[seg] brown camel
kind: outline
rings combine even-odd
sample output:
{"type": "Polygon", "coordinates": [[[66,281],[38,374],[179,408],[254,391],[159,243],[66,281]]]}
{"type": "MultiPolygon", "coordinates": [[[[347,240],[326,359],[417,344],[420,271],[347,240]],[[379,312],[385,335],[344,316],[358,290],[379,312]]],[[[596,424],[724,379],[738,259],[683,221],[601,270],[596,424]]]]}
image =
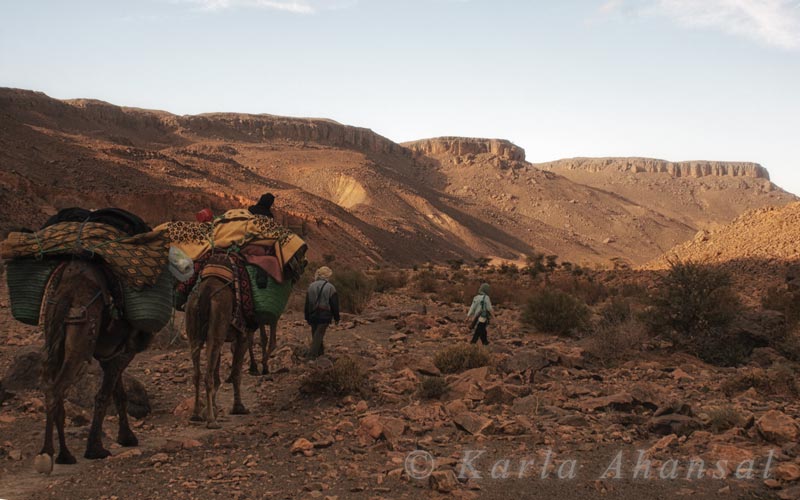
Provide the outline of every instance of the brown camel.
{"type": "Polygon", "coordinates": [[[34,461],[38,472],[51,473],[53,466],[53,425],[57,427],[60,449],[54,463],[73,464],[77,461],[67,448],[64,430],[65,421],[64,394],[93,356],[98,360],[103,371],[103,380],[95,399],[94,413],[84,457],[88,459],[101,459],[111,455],[101,442],[103,423],[109,401],[112,396],[119,414],[118,443],[124,446],[136,446],[139,442],[129,426],[127,411],[127,400],[122,380],[122,373],[137,353],[143,351],[149,343],[152,334],[135,330],[124,320],[113,318],[109,306],[112,302],[111,283],[99,265],[91,262],[76,260],[66,264],[55,280],[44,309],[45,348],[46,352],[43,379],[46,409],[46,425],[43,449],[34,461]]]}
{"type": "Polygon", "coordinates": [[[242,402],[240,389],[242,365],[248,345],[248,334],[231,327],[235,296],[232,282],[212,276],[202,279],[190,295],[186,307],[186,329],[190,343],[194,374],[195,400],[191,421],[204,421],[200,411],[205,405],[206,413],[205,420],[209,429],[220,428],[217,418],[216,396],[221,382],[219,373],[221,353],[225,341],[231,341],[234,354],[231,375],[234,391],[234,402],[231,414],[249,414],[242,402]],[[206,393],[205,404],[200,403],[200,356],[204,345],[206,345],[206,370],[204,380],[206,393]]]}

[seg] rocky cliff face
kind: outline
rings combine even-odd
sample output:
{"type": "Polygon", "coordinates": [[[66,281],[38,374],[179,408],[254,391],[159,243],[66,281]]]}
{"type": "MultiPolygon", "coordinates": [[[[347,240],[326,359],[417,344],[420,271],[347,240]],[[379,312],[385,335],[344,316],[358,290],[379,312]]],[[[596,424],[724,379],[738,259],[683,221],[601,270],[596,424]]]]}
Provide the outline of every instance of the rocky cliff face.
{"type": "Polygon", "coordinates": [[[458,157],[470,155],[488,154],[496,156],[506,160],[525,161],[525,150],[506,140],[456,137],[440,137],[404,143],[402,144],[413,152],[427,156],[441,157],[443,156],[458,157]]]}
{"type": "Polygon", "coordinates": [[[672,162],[663,160],[643,158],[572,158],[539,164],[535,164],[538,168],[555,171],[564,170],[581,170],[591,172],[598,172],[609,171],[639,173],[643,172],[652,173],[667,173],[675,177],[693,177],[697,178],[709,176],[730,177],[749,177],[769,180],[769,172],[758,163],[736,162],[700,161],[672,162]]]}
{"type": "Polygon", "coordinates": [[[108,126],[106,132],[114,132],[114,141],[133,145],[141,142],[142,134],[148,132],[157,133],[161,142],[181,144],[185,137],[253,142],[280,139],[302,142],[314,142],[319,144],[360,150],[368,152],[411,155],[407,149],[368,129],[343,125],[331,120],[284,117],[262,114],[257,115],[230,113],[217,113],[192,116],[180,116],[165,112],[122,107],[96,100],[81,99],[60,101],[51,98],[42,93],[17,89],[0,88],[0,113],[28,116],[31,122],[46,122],[51,126],[54,122],[66,129],[82,128],[81,124],[100,123],[108,126]],[[136,138],[128,138],[115,129],[136,130],[136,138]]]}

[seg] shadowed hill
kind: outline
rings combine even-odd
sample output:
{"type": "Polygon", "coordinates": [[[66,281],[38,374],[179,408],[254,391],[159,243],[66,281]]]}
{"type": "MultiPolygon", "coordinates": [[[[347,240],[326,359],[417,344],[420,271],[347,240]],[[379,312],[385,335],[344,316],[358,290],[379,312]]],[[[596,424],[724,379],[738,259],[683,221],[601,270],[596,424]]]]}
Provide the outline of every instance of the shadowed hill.
{"type": "MultiPolygon", "coordinates": [[[[78,205],[94,208],[113,204],[139,213],[150,222],[189,218],[206,205],[218,211],[250,204],[264,191],[275,192],[278,219],[303,230],[312,247],[312,259],[329,253],[344,262],[410,264],[420,262],[486,256],[520,260],[534,252],[555,254],[575,263],[606,263],[614,256],[643,263],[702,230],[727,222],[747,209],[782,205],[795,199],[770,183],[765,171],[749,177],[676,177],[667,172],[613,172],[580,170],[548,169],[526,162],[524,149],[499,139],[451,138],[428,139],[400,145],[365,128],[350,127],[331,120],[223,113],[188,116],[124,107],[87,99],[61,101],[33,91],[0,88],[0,231],[21,226],[36,227],[59,208],[78,205]]],[[[712,172],[746,172],[736,164],[713,164],[712,172]]]]}

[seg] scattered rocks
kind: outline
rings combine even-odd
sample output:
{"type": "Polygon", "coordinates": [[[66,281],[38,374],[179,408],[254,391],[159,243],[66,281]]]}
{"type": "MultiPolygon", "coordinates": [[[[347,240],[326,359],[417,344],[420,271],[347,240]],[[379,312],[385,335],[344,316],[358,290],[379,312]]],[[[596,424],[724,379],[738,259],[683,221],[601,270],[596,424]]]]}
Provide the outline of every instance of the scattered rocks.
{"type": "Polygon", "coordinates": [[[798,437],[798,427],[796,421],[791,417],[777,410],[771,410],[757,420],[756,425],[759,434],[767,441],[778,444],[796,441],[798,437]]]}
{"type": "Polygon", "coordinates": [[[453,421],[457,427],[473,435],[479,434],[491,427],[494,422],[488,418],[470,411],[465,411],[453,417],[453,421]]]}
{"type": "Polygon", "coordinates": [[[434,471],[429,478],[429,484],[430,488],[441,493],[449,493],[458,489],[460,485],[457,477],[455,473],[451,468],[446,470],[434,471]]]}
{"type": "Polygon", "coordinates": [[[292,454],[301,453],[308,455],[313,451],[314,447],[313,443],[308,440],[304,438],[299,438],[291,445],[290,451],[292,454]]]}

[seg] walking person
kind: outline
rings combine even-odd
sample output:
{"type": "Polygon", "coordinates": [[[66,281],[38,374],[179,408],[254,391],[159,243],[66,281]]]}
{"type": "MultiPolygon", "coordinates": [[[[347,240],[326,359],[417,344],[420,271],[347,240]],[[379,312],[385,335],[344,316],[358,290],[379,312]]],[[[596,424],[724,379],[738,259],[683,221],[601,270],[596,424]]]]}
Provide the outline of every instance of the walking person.
{"type": "Polygon", "coordinates": [[[478,294],[474,297],[467,316],[468,321],[471,321],[471,328],[473,332],[471,343],[476,343],[480,339],[483,345],[488,345],[487,330],[489,322],[493,312],[491,300],[488,294],[490,287],[488,283],[483,283],[479,288],[478,294]]]}
{"type": "Polygon", "coordinates": [[[314,280],[309,287],[307,292],[304,311],[306,322],[311,326],[311,346],[309,352],[309,358],[314,359],[324,354],[324,335],[332,320],[338,325],[340,320],[338,294],[333,284],[329,282],[333,273],[330,268],[323,266],[316,271],[314,280]]]}

